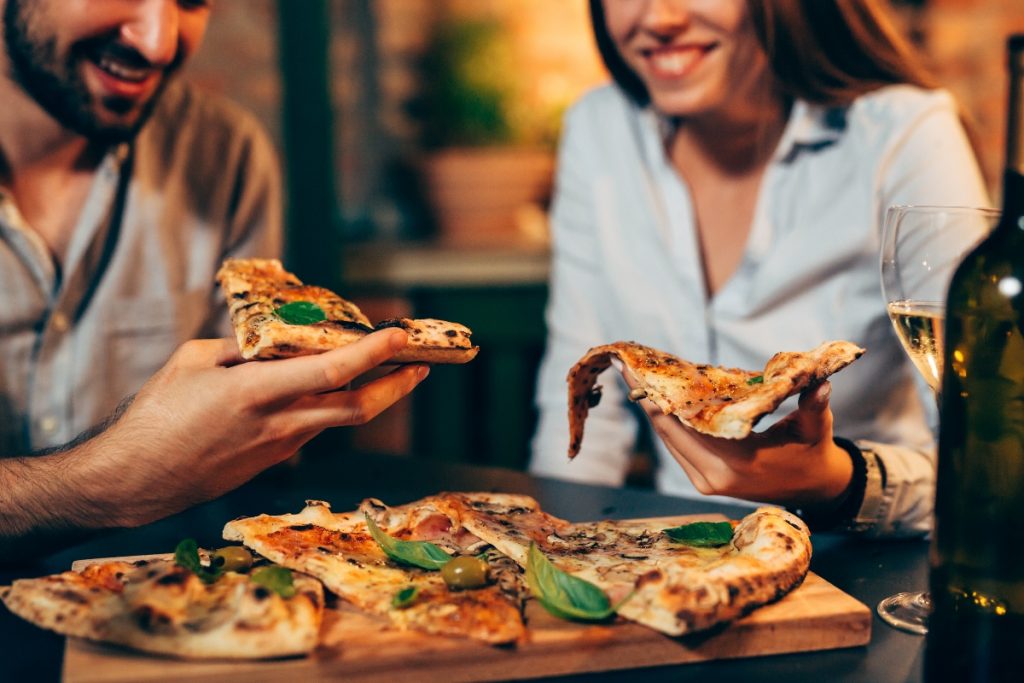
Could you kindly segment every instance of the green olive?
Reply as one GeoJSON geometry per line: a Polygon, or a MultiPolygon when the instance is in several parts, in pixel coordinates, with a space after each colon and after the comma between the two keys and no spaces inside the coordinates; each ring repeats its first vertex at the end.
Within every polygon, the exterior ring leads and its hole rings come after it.
{"type": "Polygon", "coordinates": [[[481,558],[472,556],[460,556],[448,561],[441,569],[441,575],[449,588],[455,590],[478,588],[488,584],[488,563],[481,558]]]}
{"type": "Polygon", "coordinates": [[[249,569],[253,563],[253,558],[251,553],[245,548],[241,546],[227,546],[214,551],[211,556],[211,566],[223,569],[225,571],[243,571],[249,569]]]}

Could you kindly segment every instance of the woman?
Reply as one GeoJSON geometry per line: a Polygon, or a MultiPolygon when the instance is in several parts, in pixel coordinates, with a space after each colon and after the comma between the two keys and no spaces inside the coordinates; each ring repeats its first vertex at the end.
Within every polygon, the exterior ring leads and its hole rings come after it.
{"type": "Polygon", "coordinates": [[[531,467],[534,473],[614,485],[622,484],[637,429],[622,383],[606,381],[603,403],[590,414],[580,457],[567,462],[565,371],[591,346],[621,339],[635,340],[697,362],[757,369],[777,350],[809,350],[825,340],[846,339],[867,348],[868,354],[833,379],[801,397],[796,411],[764,432],[739,442],[706,438],[644,404],[656,438],[658,489],[682,495],[719,494],[798,507],[815,526],[854,528],[867,533],[895,535],[925,531],[930,521],[935,448],[927,417],[929,402],[890,326],[880,292],[878,256],[884,211],[893,204],[988,205],[983,182],[951,95],[934,88],[875,0],[590,0],[596,42],[616,83],[587,94],[566,116],[552,216],[554,253],[548,345],[537,388],[540,419],[531,467]]]}

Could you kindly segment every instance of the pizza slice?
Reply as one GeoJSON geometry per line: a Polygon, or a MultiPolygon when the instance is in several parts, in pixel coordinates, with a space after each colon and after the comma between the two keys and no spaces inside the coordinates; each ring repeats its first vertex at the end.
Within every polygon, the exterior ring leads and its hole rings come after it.
{"type": "Polygon", "coordinates": [[[449,588],[442,572],[401,564],[390,558],[372,536],[364,512],[369,513],[384,533],[401,540],[432,542],[454,556],[471,557],[485,544],[451,524],[448,516],[428,501],[392,510],[377,501],[366,501],[361,512],[333,513],[325,501],[309,501],[301,513],[276,516],[263,515],[231,521],[224,527],[224,538],[239,541],[274,562],[317,577],[334,594],[363,610],[386,618],[398,628],[418,630],[434,634],[465,637],[493,644],[514,643],[525,636],[520,600],[516,597],[515,579],[502,570],[502,563],[489,562],[495,581],[478,589],[456,590],[449,588]]]}
{"type": "Polygon", "coordinates": [[[0,588],[0,598],[13,613],[41,627],[70,636],[131,647],[142,651],[188,658],[218,658],[241,659],[284,657],[310,653],[317,644],[324,603],[321,584],[310,577],[295,574],[290,597],[285,597],[244,573],[227,571],[209,583],[195,573],[169,559],[149,560],[96,562],[83,569],[40,578],[16,580],[11,586],[0,588]]]}
{"type": "Polygon", "coordinates": [[[355,342],[379,328],[399,327],[407,331],[409,338],[407,346],[392,358],[392,362],[466,363],[475,357],[480,347],[472,346],[470,329],[458,323],[432,319],[393,319],[373,325],[357,306],[327,289],[304,284],[276,259],[227,259],[216,275],[224,293],[242,357],[247,360],[282,358],[319,353],[355,342]]]}
{"type": "Polygon", "coordinates": [[[617,614],[672,636],[704,630],[740,617],[760,606],[777,600],[802,583],[809,569],[811,547],[808,528],[798,517],[778,508],[762,507],[736,523],[718,523],[726,527],[725,537],[703,547],[674,540],[666,525],[643,520],[570,523],[543,512],[531,497],[502,494],[443,494],[448,512],[466,530],[527,568],[532,543],[560,570],[604,589],[612,605],[624,599],[617,614]]]}
{"type": "Polygon", "coordinates": [[[864,354],[864,349],[845,341],[831,341],[807,352],[782,352],[775,354],[761,371],[730,369],[688,362],[670,354],[632,342],[620,342],[591,348],[571,369],[567,378],[569,390],[570,459],[578,454],[582,441],[584,422],[590,409],[600,401],[600,386],[595,386],[598,375],[610,366],[613,358],[619,358],[640,386],[629,393],[632,400],[649,399],[665,414],[672,414],[697,431],[721,438],[744,439],[762,417],[774,411],[787,398],[826,379],[864,354]]]}

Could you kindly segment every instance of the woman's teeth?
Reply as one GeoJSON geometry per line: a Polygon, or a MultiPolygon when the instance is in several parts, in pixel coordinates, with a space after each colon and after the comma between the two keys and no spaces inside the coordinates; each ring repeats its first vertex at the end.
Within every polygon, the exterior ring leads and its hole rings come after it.
{"type": "Polygon", "coordinates": [[[651,64],[654,70],[664,75],[676,76],[684,74],[703,54],[703,50],[695,49],[677,50],[653,53],[650,58],[651,64]]]}

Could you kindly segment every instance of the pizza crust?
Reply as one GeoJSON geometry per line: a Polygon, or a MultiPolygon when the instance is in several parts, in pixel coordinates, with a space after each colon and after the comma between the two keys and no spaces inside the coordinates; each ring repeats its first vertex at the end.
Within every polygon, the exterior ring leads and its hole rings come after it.
{"type": "Polygon", "coordinates": [[[831,341],[807,352],[782,352],[774,355],[760,372],[694,364],[662,351],[631,342],[620,342],[591,348],[568,373],[570,442],[569,457],[574,458],[581,448],[584,423],[590,408],[600,399],[600,388],[596,386],[597,376],[611,365],[612,358],[618,358],[639,384],[639,390],[630,397],[650,399],[664,414],[673,414],[695,431],[721,438],[744,439],[762,417],[774,411],[787,398],[823,381],[861,356],[865,350],[847,341],[831,341]]]}

